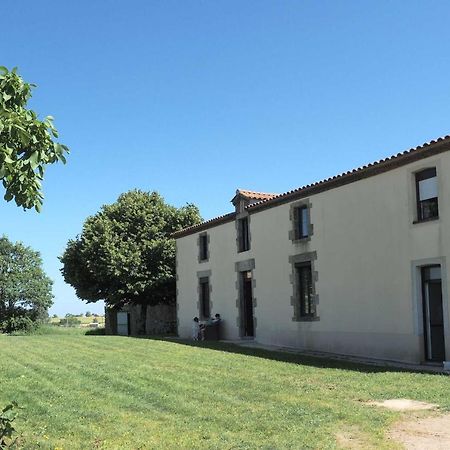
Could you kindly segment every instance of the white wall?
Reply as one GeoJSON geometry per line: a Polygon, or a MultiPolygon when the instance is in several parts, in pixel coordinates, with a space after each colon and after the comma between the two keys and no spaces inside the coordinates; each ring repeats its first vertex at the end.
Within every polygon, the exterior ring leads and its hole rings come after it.
{"type": "Polygon", "coordinates": [[[447,152],[379,175],[309,197],[314,232],[309,243],[295,244],[288,238],[292,225],[289,217],[290,203],[253,213],[250,217],[251,251],[237,254],[235,222],[230,222],[206,230],[210,236],[210,257],[208,262],[198,264],[197,233],[177,240],[178,262],[178,302],[179,334],[186,337],[190,335],[192,317],[198,314],[197,271],[211,270],[213,313],[219,312],[224,319],[225,339],[239,339],[235,262],[255,258],[254,278],[256,303],[255,314],[257,322],[255,337],[258,342],[305,349],[415,362],[423,361],[423,343],[420,296],[418,292],[417,267],[430,261],[443,263],[444,308],[446,316],[446,337],[447,359],[450,359],[450,321],[447,294],[450,290],[446,261],[450,254],[450,165],[450,153],[447,152]],[[290,281],[292,269],[288,256],[313,251],[318,252],[313,268],[319,273],[315,288],[320,300],[317,309],[320,320],[312,322],[294,322],[291,301],[293,287],[290,281]],[[415,210],[414,172],[432,166],[438,167],[440,220],[413,225],[415,210]]]}

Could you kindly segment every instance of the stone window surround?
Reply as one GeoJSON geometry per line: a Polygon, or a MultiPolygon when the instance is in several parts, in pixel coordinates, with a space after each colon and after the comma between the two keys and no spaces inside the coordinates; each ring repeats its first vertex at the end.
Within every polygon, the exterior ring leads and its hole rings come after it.
{"type": "Polygon", "coordinates": [[[257,305],[257,300],[254,294],[255,290],[256,284],[254,276],[255,260],[254,258],[246,260],[235,262],[235,270],[237,277],[236,283],[237,297],[236,301],[237,313],[237,317],[236,322],[239,332],[239,336],[245,340],[244,331],[244,326],[243,319],[244,319],[241,315],[243,299],[243,293],[242,278],[241,273],[243,272],[252,271],[252,290],[253,310],[254,328],[254,332],[256,335],[257,319],[255,316],[254,311],[257,305]]]}
{"type": "Polygon", "coordinates": [[[310,241],[314,231],[314,227],[311,221],[311,212],[312,204],[310,199],[302,199],[291,204],[289,214],[290,220],[292,227],[289,231],[289,239],[294,243],[302,243],[310,241]],[[303,206],[307,206],[308,210],[308,236],[303,238],[298,237],[298,225],[297,209],[303,206]]]}
{"type": "Polygon", "coordinates": [[[319,304],[319,297],[316,291],[316,286],[318,279],[318,273],[315,269],[315,262],[317,259],[317,252],[308,252],[295,255],[289,256],[289,263],[291,264],[292,270],[290,277],[290,283],[292,284],[293,294],[291,297],[291,304],[294,310],[294,314],[291,321],[300,322],[320,321],[320,318],[317,313],[317,307],[319,304]],[[296,271],[296,266],[303,263],[311,263],[312,278],[313,298],[312,300],[315,312],[315,316],[301,316],[300,311],[299,295],[300,297],[298,279],[296,271]]]}
{"type": "Polygon", "coordinates": [[[246,211],[243,212],[238,214],[236,214],[235,222],[236,234],[236,245],[237,253],[244,253],[250,250],[251,250],[252,246],[251,225],[251,218],[250,214],[246,211]],[[240,228],[239,224],[240,224],[239,220],[244,218],[247,218],[248,222],[248,233],[249,245],[249,249],[244,251],[240,251],[240,228]]]}
{"type": "Polygon", "coordinates": [[[197,238],[198,254],[198,262],[200,263],[204,263],[209,261],[210,255],[210,236],[206,231],[199,234],[197,238]],[[207,238],[207,255],[206,259],[201,259],[201,244],[202,236],[206,236],[207,238]]]}
{"type": "Polygon", "coordinates": [[[200,279],[204,278],[208,278],[209,290],[209,295],[210,311],[214,310],[213,309],[213,303],[211,299],[212,289],[211,278],[211,274],[212,274],[211,270],[206,270],[202,271],[198,271],[197,274],[197,301],[196,306],[200,320],[207,319],[207,318],[202,317],[201,312],[201,296],[200,279]]]}

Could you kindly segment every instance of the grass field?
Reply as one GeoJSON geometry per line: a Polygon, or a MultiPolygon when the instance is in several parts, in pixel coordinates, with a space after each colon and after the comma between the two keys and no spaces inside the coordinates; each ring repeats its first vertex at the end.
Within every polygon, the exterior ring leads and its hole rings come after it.
{"type": "Polygon", "coordinates": [[[0,406],[14,399],[23,407],[16,427],[22,432],[21,448],[76,449],[102,448],[113,449],[162,448],[167,449],[213,448],[218,449],[271,448],[336,448],[336,435],[348,430],[364,439],[368,446],[387,448],[394,445],[383,436],[391,423],[401,417],[398,413],[365,405],[364,401],[394,398],[410,398],[439,404],[444,409],[450,409],[450,376],[401,372],[305,358],[294,355],[241,348],[220,343],[194,346],[176,342],[104,336],[84,336],[78,329],[63,334],[28,336],[0,336],[0,406]]]}

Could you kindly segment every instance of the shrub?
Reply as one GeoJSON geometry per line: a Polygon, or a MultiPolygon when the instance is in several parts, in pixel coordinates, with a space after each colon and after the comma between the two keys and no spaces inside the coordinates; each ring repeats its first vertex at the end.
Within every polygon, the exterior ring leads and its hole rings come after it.
{"type": "Polygon", "coordinates": [[[0,413],[0,449],[5,449],[10,448],[16,443],[17,439],[12,437],[16,432],[13,423],[17,416],[17,411],[18,406],[16,402],[12,402],[12,403],[6,406],[0,413]]]}
{"type": "Polygon", "coordinates": [[[19,332],[20,333],[27,333],[31,332],[37,328],[39,324],[34,321],[30,318],[26,316],[13,316],[0,323],[0,330],[1,332],[10,334],[19,332]]]}

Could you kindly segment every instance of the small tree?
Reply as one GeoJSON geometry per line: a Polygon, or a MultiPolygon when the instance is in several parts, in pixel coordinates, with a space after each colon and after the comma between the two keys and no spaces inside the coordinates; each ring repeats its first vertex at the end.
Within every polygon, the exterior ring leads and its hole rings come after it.
{"type": "Polygon", "coordinates": [[[87,318],[92,316],[92,313],[89,311],[88,310],[85,314],[85,318],[86,316],[87,318]]]}
{"type": "Polygon", "coordinates": [[[41,258],[39,253],[20,243],[13,243],[3,236],[0,240],[0,331],[9,332],[26,329],[48,318],[47,310],[52,304],[52,282],[43,271],[41,258]]]}
{"type": "Polygon", "coordinates": [[[14,199],[17,205],[27,209],[34,208],[39,212],[41,208],[43,196],[41,186],[46,166],[59,161],[65,163],[65,155],[70,150],[64,145],[54,142],[58,135],[51,116],[47,116],[42,122],[35,112],[25,107],[31,96],[31,91],[34,85],[27,83],[17,74],[16,69],[9,71],[4,67],[0,67],[0,179],[6,191],[4,199],[8,201],[14,199]]]}
{"type": "MultiPolygon", "coordinates": [[[[136,190],[121,195],[114,204],[103,206],[100,212],[85,221],[81,235],[74,240],[70,240],[61,259],[63,265],[62,272],[66,282],[74,287],[79,298],[91,302],[105,300],[107,306],[117,308],[129,303],[145,305],[163,303],[169,304],[175,302],[175,241],[171,237],[172,233],[183,228],[199,223],[201,219],[197,208],[193,205],[177,208],[166,204],[161,196],[155,192],[149,193],[136,190]]],[[[145,329],[145,307],[141,319],[141,334],[145,329]]]]}

